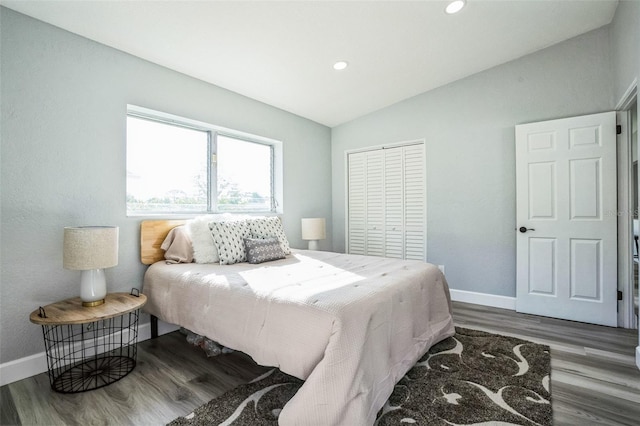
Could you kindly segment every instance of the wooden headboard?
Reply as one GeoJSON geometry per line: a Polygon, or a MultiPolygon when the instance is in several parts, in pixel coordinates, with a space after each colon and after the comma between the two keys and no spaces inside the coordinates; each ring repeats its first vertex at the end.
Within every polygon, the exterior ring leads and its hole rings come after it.
{"type": "Polygon", "coordinates": [[[140,246],[141,262],[146,265],[150,265],[160,260],[164,259],[164,252],[160,247],[170,230],[177,226],[182,225],[187,222],[184,220],[146,220],[141,222],[141,235],[140,246]]]}

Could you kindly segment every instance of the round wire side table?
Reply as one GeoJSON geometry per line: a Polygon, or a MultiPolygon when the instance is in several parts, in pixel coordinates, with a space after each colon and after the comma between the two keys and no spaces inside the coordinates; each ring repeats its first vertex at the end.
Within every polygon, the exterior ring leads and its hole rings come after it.
{"type": "Polygon", "coordinates": [[[55,391],[63,393],[76,393],[99,388],[112,383],[126,376],[136,366],[139,310],[146,302],[146,296],[133,289],[131,293],[108,293],[104,304],[94,307],[83,307],[79,297],[65,300],[42,307],[30,314],[30,321],[42,326],[51,388],[55,391]]]}

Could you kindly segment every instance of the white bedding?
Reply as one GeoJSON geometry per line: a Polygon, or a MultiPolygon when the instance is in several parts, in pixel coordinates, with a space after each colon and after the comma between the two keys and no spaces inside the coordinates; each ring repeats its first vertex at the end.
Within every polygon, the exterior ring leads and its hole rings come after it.
{"type": "Polygon", "coordinates": [[[378,411],[390,395],[395,384],[433,344],[454,334],[449,293],[445,278],[436,266],[420,262],[312,251],[295,251],[285,259],[258,265],[243,263],[232,265],[154,263],[146,272],[143,291],[148,298],[145,310],[166,322],[177,324],[217,341],[223,345],[247,353],[260,365],[279,367],[284,372],[306,381],[278,417],[280,425],[372,425],[378,411]]]}

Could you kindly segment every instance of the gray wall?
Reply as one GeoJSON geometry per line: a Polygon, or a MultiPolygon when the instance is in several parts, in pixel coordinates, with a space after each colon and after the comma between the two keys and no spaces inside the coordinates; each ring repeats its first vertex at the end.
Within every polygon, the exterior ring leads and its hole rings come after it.
{"type": "Polygon", "coordinates": [[[514,125],[524,123],[611,110],[615,107],[613,91],[608,27],[605,27],[391,106],[333,129],[332,134],[334,250],[343,251],[345,247],[345,150],[406,140],[425,139],[427,160],[427,194],[428,262],[445,265],[450,288],[506,296],[515,296],[516,235],[515,170],[514,125]]]}
{"type": "MultiPolygon", "coordinates": [[[[330,156],[330,128],[170,70],[0,7],[1,31],[1,203],[0,363],[44,351],[40,327],[30,323],[27,316],[37,307],[79,294],[79,272],[63,270],[61,249],[64,226],[99,224],[120,226],[119,266],[107,270],[109,292],[126,291],[133,287],[141,287],[144,267],[139,260],[139,218],[126,218],[125,211],[125,121],[127,103],[133,104],[283,141],[284,157],[284,227],[294,247],[306,247],[300,237],[300,218],[304,216],[331,217],[330,156]]],[[[332,243],[330,236],[320,246],[328,250],[332,243]]]]}
{"type": "Polygon", "coordinates": [[[614,89],[614,101],[618,102],[635,79],[640,77],[640,1],[633,1],[625,0],[619,2],[613,21],[610,26],[610,43],[612,55],[612,62],[614,89]]]}

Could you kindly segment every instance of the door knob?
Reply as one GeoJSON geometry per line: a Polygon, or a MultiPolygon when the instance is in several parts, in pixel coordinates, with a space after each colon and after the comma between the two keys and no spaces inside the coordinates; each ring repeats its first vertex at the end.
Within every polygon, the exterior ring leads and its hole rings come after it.
{"type": "Polygon", "coordinates": [[[528,231],[535,231],[535,229],[531,228],[527,228],[523,226],[524,227],[520,227],[519,230],[522,233],[526,233],[528,231]]]}

